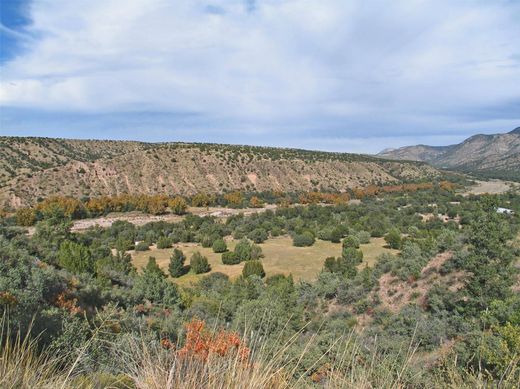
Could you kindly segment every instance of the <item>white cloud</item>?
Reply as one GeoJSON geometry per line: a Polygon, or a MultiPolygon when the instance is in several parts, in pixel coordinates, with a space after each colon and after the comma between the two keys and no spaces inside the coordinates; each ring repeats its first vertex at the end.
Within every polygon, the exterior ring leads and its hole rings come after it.
{"type": "MultiPolygon", "coordinates": [[[[472,119],[470,112],[520,101],[520,7],[513,3],[433,1],[355,1],[331,0],[257,1],[254,7],[248,7],[246,2],[225,0],[204,1],[198,0],[41,0],[32,5],[30,34],[37,37],[23,54],[1,67],[0,104],[8,107],[96,113],[136,111],[191,112],[207,117],[208,123],[217,118],[231,129],[254,128],[275,134],[281,128],[329,130],[348,138],[350,129],[366,126],[368,136],[373,128],[389,122],[389,131],[398,132],[400,127],[409,129],[418,124],[423,131],[433,131],[441,124],[445,130],[482,122],[483,118],[472,119]]],[[[498,118],[490,116],[489,124],[498,118]]]]}

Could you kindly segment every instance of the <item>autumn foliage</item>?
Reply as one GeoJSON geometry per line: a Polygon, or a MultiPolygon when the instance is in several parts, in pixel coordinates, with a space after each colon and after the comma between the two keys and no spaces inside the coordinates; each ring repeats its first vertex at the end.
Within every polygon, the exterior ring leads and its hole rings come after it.
{"type": "Polygon", "coordinates": [[[83,311],[77,304],[77,298],[70,298],[66,292],[62,292],[57,295],[57,296],[54,302],[55,306],[66,310],[75,315],[76,314],[82,313],[83,311]]]}
{"type": "Polygon", "coordinates": [[[319,192],[313,191],[300,195],[299,200],[300,204],[313,204],[322,203],[339,205],[342,204],[347,204],[350,199],[350,195],[346,192],[340,193],[329,193],[319,192]]]}
{"type": "MultiPolygon", "coordinates": [[[[360,199],[377,195],[383,193],[396,193],[415,192],[421,190],[429,190],[434,188],[434,184],[430,182],[426,183],[413,183],[397,185],[388,185],[382,186],[370,185],[366,187],[362,188],[354,188],[352,192],[355,198],[360,199]]],[[[445,181],[442,182],[446,183],[445,181]]]]}
{"type": "Polygon", "coordinates": [[[228,204],[232,207],[237,207],[241,205],[243,201],[243,196],[241,192],[237,191],[229,193],[228,193],[224,195],[224,198],[228,204]]]}
{"type": "Polygon", "coordinates": [[[251,350],[246,346],[240,337],[237,333],[224,330],[220,330],[218,333],[213,333],[206,329],[205,322],[201,320],[194,319],[186,325],[186,338],[185,345],[178,351],[178,355],[182,357],[194,357],[204,361],[213,356],[222,357],[232,355],[236,355],[241,362],[247,362],[251,350]]]}

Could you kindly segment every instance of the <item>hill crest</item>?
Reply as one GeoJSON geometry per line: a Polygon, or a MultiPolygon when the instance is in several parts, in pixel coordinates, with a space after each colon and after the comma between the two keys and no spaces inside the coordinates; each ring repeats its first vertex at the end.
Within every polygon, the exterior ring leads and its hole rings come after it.
{"type": "Polygon", "coordinates": [[[520,180],[520,126],[507,133],[495,134],[476,134],[457,144],[446,146],[428,146],[424,145],[408,146],[389,151],[384,150],[376,155],[388,159],[401,160],[412,160],[426,162],[436,167],[462,171],[486,177],[520,180]]]}
{"type": "Polygon", "coordinates": [[[130,141],[99,141],[44,138],[22,138],[0,137],[0,203],[6,206],[17,207],[34,203],[40,199],[56,194],[84,197],[129,193],[136,194],[148,194],[187,195],[199,192],[220,193],[231,190],[254,191],[267,191],[272,190],[288,192],[319,190],[343,191],[354,187],[414,180],[438,175],[437,171],[422,162],[397,162],[364,155],[268,147],[191,143],[149,143],[130,141]]]}

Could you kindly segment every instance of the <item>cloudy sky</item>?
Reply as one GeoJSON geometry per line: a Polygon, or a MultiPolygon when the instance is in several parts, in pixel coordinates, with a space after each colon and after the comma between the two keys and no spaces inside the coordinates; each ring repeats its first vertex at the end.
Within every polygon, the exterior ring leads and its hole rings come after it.
{"type": "Polygon", "coordinates": [[[0,135],[22,135],[126,139],[153,141],[188,141],[256,144],[371,153],[386,148],[418,143],[441,145],[455,143],[477,132],[485,133],[506,132],[520,125],[520,1],[466,1],[286,0],[0,0],[0,135]]]}

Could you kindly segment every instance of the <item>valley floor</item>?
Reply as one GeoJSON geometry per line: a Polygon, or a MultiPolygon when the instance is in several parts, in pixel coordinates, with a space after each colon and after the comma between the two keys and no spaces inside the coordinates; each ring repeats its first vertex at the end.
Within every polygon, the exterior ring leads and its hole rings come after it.
{"type": "MultiPolygon", "coordinates": [[[[259,244],[265,257],[261,260],[268,277],[277,274],[292,274],[295,280],[313,281],[322,269],[325,258],[332,256],[337,257],[341,256],[342,248],[341,243],[332,243],[328,241],[317,240],[313,246],[307,247],[297,247],[293,246],[291,237],[286,236],[269,239],[263,243],[259,244]]],[[[188,259],[196,251],[207,257],[211,268],[211,272],[221,272],[233,278],[241,275],[244,262],[236,265],[224,265],[221,260],[221,254],[214,253],[211,248],[204,248],[196,243],[181,243],[173,246],[181,249],[188,259]]],[[[155,257],[158,265],[167,272],[169,262],[173,249],[157,249],[155,245],[147,251],[141,252],[131,251],[134,264],[139,269],[146,265],[150,256],[155,257]]],[[[384,238],[371,238],[370,243],[361,245],[360,248],[364,255],[363,261],[358,267],[372,266],[379,255],[385,252],[394,254],[399,251],[387,248],[384,238]]],[[[206,274],[198,274],[189,273],[175,280],[177,283],[185,285],[198,280],[206,274]]],[[[228,243],[228,250],[233,250],[238,241],[229,238],[228,243]]]]}
{"type": "Polygon", "coordinates": [[[496,179],[492,179],[487,181],[476,181],[476,185],[469,187],[464,194],[467,195],[471,194],[475,195],[482,194],[499,194],[504,193],[508,191],[514,187],[519,185],[518,183],[496,179]]]}

